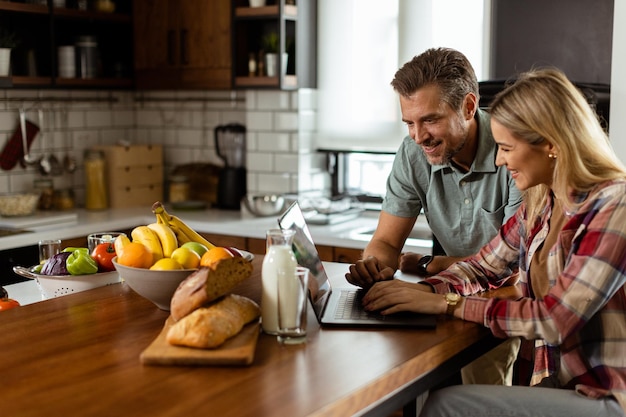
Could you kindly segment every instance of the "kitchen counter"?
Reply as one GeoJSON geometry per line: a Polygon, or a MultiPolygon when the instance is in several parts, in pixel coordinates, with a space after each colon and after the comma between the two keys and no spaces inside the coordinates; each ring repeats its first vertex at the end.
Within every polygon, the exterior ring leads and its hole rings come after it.
{"type": "MultiPolygon", "coordinates": [[[[100,211],[90,211],[79,209],[69,212],[39,212],[33,216],[18,218],[0,218],[0,227],[27,229],[28,233],[0,237],[0,250],[4,250],[34,245],[41,239],[67,239],[85,236],[91,233],[124,230],[139,225],[155,222],[155,217],[148,208],[144,207],[122,209],[112,209],[100,211]]],[[[168,212],[177,215],[198,232],[265,239],[265,230],[277,227],[276,217],[257,218],[243,210],[237,211],[210,209],[193,211],[185,210],[177,210],[167,207],[168,212]]],[[[358,218],[334,225],[309,225],[315,244],[360,249],[364,248],[369,240],[368,232],[376,228],[379,211],[365,211],[358,218]]],[[[410,239],[404,250],[430,254],[431,246],[429,241],[410,239]]],[[[424,218],[420,216],[415,230],[429,231],[424,218]]]]}

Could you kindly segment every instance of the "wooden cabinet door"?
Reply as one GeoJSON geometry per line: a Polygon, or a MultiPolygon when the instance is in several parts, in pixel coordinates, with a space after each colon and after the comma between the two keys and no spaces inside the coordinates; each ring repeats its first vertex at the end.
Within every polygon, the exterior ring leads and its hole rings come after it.
{"type": "Polygon", "coordinates": [[[135,59],[136,83],[138,88],[163,89],[189,89],[198,88],[229,89],[231,85],[230,8],[230,0],[135,0],[134,6],[135,59]]]}
{"type": "Polygon", "coordinates": [[[230,0],[187,0],[181,2],[174,0],[178,7],[180,23],[179,29],[180,45],[179,55],[182,87],[187,88],[220,88],[229,89],[231,85],[231,21],[230,0]]]}
{"type": "Polygon", "coordinates": [[[344,263],[354,263],[362,258],[362,254],[363,250],[361,249],[348,248],[338,247],[334,247],[334,261],[344,263]]]}
{"type": "Polygon", "coordinates": [[[223,247],[225,246],[234,247],[240,249],[246,249],[246,238],[244,237],[223,235],[206,233],[201,233],[201,235],[214,245],[223,247]]]}
{"type": "Polygon", "coordinates": [[[135,73],[136,84],[138,88],[152,88],[156,87],[169,88],[175,88],[179,83],[177,51],[178,51],[178,17],[175,5],[169,0],[137,0],[133,2],[134,32],[134,38],[135,46],[134,51],[135,73]]]}

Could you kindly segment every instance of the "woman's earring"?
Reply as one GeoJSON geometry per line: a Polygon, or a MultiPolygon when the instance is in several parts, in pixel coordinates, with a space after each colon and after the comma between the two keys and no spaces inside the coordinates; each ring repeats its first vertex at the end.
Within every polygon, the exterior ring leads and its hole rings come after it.
{"type": "Polygon", "coordinates": [[[552,159],[557,159],[557,155],[552,153],[550,153],[549,152],[548,157],[552,159]]]}

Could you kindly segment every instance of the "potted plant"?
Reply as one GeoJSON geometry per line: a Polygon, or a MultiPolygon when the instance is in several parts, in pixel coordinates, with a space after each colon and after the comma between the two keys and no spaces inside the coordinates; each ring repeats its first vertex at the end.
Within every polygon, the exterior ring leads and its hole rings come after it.
{"type": "Polygon", "coordinates": [[[12,49],[17,46],[18,42],[17,38],[15,33],[4,28],[0,28],[0,76],[8,76],[10,71],[10,58],[12,49]]]}
{"type": "MultiPolygon", "coordinates": [[[[275,32],[270,32],[264,36],[262,40],[263,50],[265,53],[265,64],[267,76],[272,77],[277,75],[278,67],[279,35],[275,32]]],[[[282,61],[283,75],[284,75],[288,58],[288,53],[282,53],[282,61]]]]}
{"type": "Polygon", "coordinates": [[[275,32],[271,32],[262,37],[262,47],[265,54],[265,61],[266,75],[269,77],[273,77],[277,75],[278,58],[279,40],[278,34],[275,32]]]}

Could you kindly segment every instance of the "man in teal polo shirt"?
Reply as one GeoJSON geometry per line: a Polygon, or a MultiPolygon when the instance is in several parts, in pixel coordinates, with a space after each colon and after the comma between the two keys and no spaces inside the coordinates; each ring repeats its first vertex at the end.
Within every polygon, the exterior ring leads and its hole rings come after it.
{"type": "MultiPolygon", "coordinates": [[[[464,55],[452,49],[438,48],[428,50],[414,58],[397,71],[391,84],[399,96],[403,120],[408,128],[409,136],[404,139],[397,152],[387,184],[387,190],[376,231],[363,253],[363,259],[351,266],[346,278],[351,283],[366,288],[381,280],[392,279],[396,269],[428,276],[445,269],[454,262],[475,253],[495,235],[501,226],[517,209],[521,201],[521,195],[505,167],[497,167],[495,163],[497,148],[491,133],[489,115],[478,107],[479,97],[477,78],[471,65],[464,55]],[[402,254],[402,249],[422,208],[436,240],[442,248],[433,250],[433,256],[410,253],[402,254]]],[[[518,340],[512,339],[509,343],[505,343],[476,370],[463,370],[463,381],[469,383],[511,384],[512,375],[510,370],[517,354],[518,340]],[[493,364],[494,370],[485,369],[493,364]]]]}

